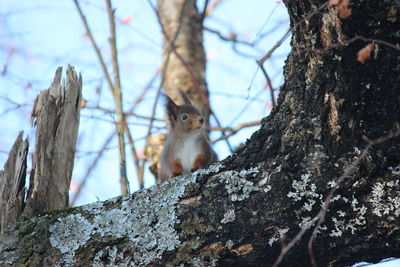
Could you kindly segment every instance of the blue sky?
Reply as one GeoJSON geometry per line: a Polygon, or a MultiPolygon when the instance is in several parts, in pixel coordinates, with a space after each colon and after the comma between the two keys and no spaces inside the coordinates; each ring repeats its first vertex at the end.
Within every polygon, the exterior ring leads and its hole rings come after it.
{"type": "MultiPolygon", "coordinates": [[[[10,148],[19,130],[24,130],[33,141],[34,132],[29,123],[29,118],[33,100],[40,90],[48,88],[58,66],[73,65],[83,76],[83,96],[88,102],[88,106],[100,105],[105,108],[114,109],[113,100],[97,59],[72,0],[62,0],[56,1],[42,0],[32,1],[3,1],[1,9],[0,59],[7,67],[7,71],[0,79],[0,137],[0,165],[4,164],[7,152],[10,148]],[[26,105],[21,108],[9,111],[16,106],[5,99],[26,105]]],[[[211,105],[224,127],[234,127],[240,124],[259,120],[270,112],[270,101],[269,94],[265,87],[265,81],[255,62],[283,36],[288,27],[288,18],[284,5],[273,1],[248,1],[232,0],[222,2],[206,20],[205,25],[227,36],[232,32],[237,33],[239,39],[251,42],[257,37],[257,33],[272,32],[253,49],[239,44],[238,50],[251,56],[245,57],[233,51],[231,43],[222,41],[214,34],[205,31],[205,47],[208,59],[206,76],[211,98],[211,105]],[[256,75],[253,84],[250,80],[256,75]],[[246,110],[242,111],[246,104],[246,110]]],[[[160,28],[155,15],[147,1],[122,1],[115,1],[119,56],[124,102],[126,110],[140,93],[161,63],[162,43],[160,28]]],[[[105,139],[114,129],[114,117],[95,110],[83,109],[82,113],[78,145],[78,152],[72,180],[77,183],[84,175],[88,166],[93,160],[105,139]]],[[[118,159],[116,139],[114,140],[90,177],[84,191],[77,204],[82,204],[105,199],[119,195],[118,159]]],[[[107,64],[111,61],[108,42],[109,28],[103,1],[81,1],[81,5],[107,64]]],[[[282,69],[285,58],[289,50],[288,40],[265,66],[272,78],[275,89],[283,83],[282,69]]],[[[148,121],[136,118],[131,118],[131,128],[138,147],[143,147],[143,138],[146,134],[148,121]]],[[[145,99],[135,111],[139,114],[149,116],[155,93],[160,80],[157,78],[145,99]]],[[[234,147],[244,142],[258,127],[251,127],[243,130],[229,140],[234,147]]],[[[128,152],[128,176],[132,192],[138,189],[132,158],[128,152]]],[[[221,141],[214,146],[221,160],[231,153],[225,142],[221,141]]],[[[165,132],[164,123],[156,123],[154,133],[165,132]]],[[[145,183],[147,187],[154,184],[154,178],[147,172],[145,183]]],[[[165,119],[161,105],[157,110],[157,118],[165,119]]],[[[211,136],[212,140],[220,137],[220,133],[214,132],[211,136]]],[[[200,0],[198,4],[201,9],[204,4],[200,0]]]]}

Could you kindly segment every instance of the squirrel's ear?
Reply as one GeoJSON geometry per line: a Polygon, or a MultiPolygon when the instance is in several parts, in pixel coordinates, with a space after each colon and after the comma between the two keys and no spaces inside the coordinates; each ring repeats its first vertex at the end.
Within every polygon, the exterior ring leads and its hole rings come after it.
{"type": "Polygon", "coordinates": [[[185,104],[192,104],[189,98],[183,90],[179,89],[178,90],[181,96],[184,101],[185,104]]]}
{"type": "Polygon", "coordinates": [[[162,92],[162,96],[164,100],[168,118],[171,124],[171,127],[175,127],[174,126],[176,122],[179,110],[179,106],[175,104],[171,98],[167,95],[163,93],[162,92]]]}

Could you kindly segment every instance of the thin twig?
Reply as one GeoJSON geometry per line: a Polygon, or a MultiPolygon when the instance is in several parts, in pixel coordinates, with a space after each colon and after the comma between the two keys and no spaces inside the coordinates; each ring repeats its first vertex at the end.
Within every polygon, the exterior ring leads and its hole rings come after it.
{"type": "Polygon", "coordinates": [[[259,90],[255,96],[256,97],[251,98],[246,104],[237,114],[228,124],[229,125],[233,125],[244,113],[253,102],[256,98],[257,100],[259,96],[260,95],[265,91],[263,87],[261,90],[259,90]]]}
{"type": "Polygon", "coordinates": [[[218,6],[219,5],[224,1],[222,0],[214,0],[209,6],[208,4],[206,11],[205,16],[210,16],[211,14],[218,6]]]}
{"type": "MultiPolygon", "coordinates": [[[[108,147],[109,143],[111,142],[113,138],[112,138],[115,134],[115,130],[106,141],[103,146],[99,151],[94,151],[86,152],[86,154],[91,154],[95,153],[99,155],[92,161],[92,162],[84,177],[82,178],[80,183],[79,183],[77,191],[74,195],[74,197],[71,202],[71,205],[74,205],[76,201],[80,195],[85,184],[89,177],[89,176],[94,169],[98,162],[103,152],[108,150],[117,148],[119,147],[108,147]]],[[[143,89],[141,93],[138,97],[132,104],[127,114],[134,114],[133,112],[138,104],[144,99],[144,96],[152,85],[156,78],[160,72],[160,68],[157,68],[157,69],[152,77],[148,83],[143,89]]],[[[134,140],[135,142],[145,138],[138,138],[134,140]]],[[[131,144],[130,138],[131,139],[132,137],[128,135],[128,140],[131,144]]],[[[139,183],[140,183],[139,174],[138,176],[139,183]]],[[[147,125],[142,125],[147,127],[149,125],[145,124],[147,125]]],[[[139,124],[134,124],[137,125],[139,124]]]]}
{"type": "Polygon", "coordinates": [[[227,134],[217,139],[212,141],[211,144],[217,143],[217,142],[230,137],[234,135],[241,130],[245,128],[251,127],[255,126],[260,125],[261,122],[260,121],[256,121],[254,122],[244,123],[240,125],[239,125],[233,129],[231,128],[215,128],[217,127],[212,128],[213,130],[228,131],[229,131],[229,134],[227,134]]]}
{"type": "Polygon", "coordinates": [[[70,206],[73,206],[76,202],[81,193],[81,192],[87,181],[89,176],[94,169],[98,162],[101,157],[106,150],[107,147],[113,138],[115,134],[115,131],[113,131],[106,140],[103,145],[98,152],[95,158],[87,169],[85,174],[83,178],[81,180],[75,193],[70,202],[70,206]]]}
{"type": "Polygon", "coordinates": [[[291,31],[290,27],[286,32],[276,44],[264,55],[261,59],[256,62],[260,65],[261,65],[269,58],[270,58],[274,51],[281,46],[286,39],[290,36],[291,31]]]}
{"type": "Polygon", "coordinates": [[[125,124],[125,132],[129,142],[134,160],[134,162],[138,179],[140,189],[143,189],[144,187],[143,177],[140,176],[140,162],[136,148],[135,143],[132,136],[131,132],[128,127],[129,126],[125,124]]]}
{"type": "Polygon", "coordinates": [[[203,26],[203,29],[218,36],[221,40],[231,42],[237,43],[253,47],[255,46],[255,44],[247,41],[237,39],[237,35],[235,33],[231,33],[228,37],[224,36],[223,34],[218,31],[206,26],[203,26]]]}
{"type": "Polygon", "coordinates": [[[109,87],[111,91],[114,86],[112,82],[111,78],[108,72],[105,62],[96,42],[86,19],[85,15],[84,15],[79,3],[78,0],[73,0],[80,16],[85,28],[87,34],[89,38],[97,56],[104,74],[108,83],[109,87]]]}
{"type": "Polygon", "coordinates": [[[233,153],[233,148],[228,140],[228,137],[225,136],[227,136],[225,130],[223,129],[221,124],[218,118],[214,112],[210,108],[211,113],[213,116],[219,128],[221,128],[222,138],[221,136],[220,140],[225,140],[226,143],[231,153],[233,153]]]}
{"type": "Polygon", "coordinates": [[[209,1],[210,0],[205,0],[202,13],[201,16],[201,23],[202,25],[206,16],[207,10],[207,9],[209,1]]]}
{"type": "MultiPolygon", "coordinates": [[[[140,119],[149,120],[154,119],[152,120],[161,121],[165,121],[164,119],[152,118],[152,117],[141,115],[130,111],[123,113],[124,117],[128,117],[130,116],[135,117],[140,119]]],[[[117,112],[118,111],[109,109],[99,106],[87,106],[84,108],[89,109],[99,110],[101,111],[108,114],[116,114],[117,112]]]]}
{"type": "Polygon", "coordinates": [[[114,75],[114,81],[113,94],[116,107],[117,122],[116,125],[118,137],[119,149],[120,167],[119,165],[120,175],[121,193],[125,195],[129,193],[129,184],[127,176],[126,165],[126,156],[124,136],[124,129],[129,130],[126,126],[123,110],[122,93],[121,87],[119,67],[118,60],[118,56],[115,23],[115,19],[114,15],[115,11],[112,7],[111,0],[106,0],[107,11],[109,20],[110,28],[110,35],[109,40],[111,49],[112,59],[112,63],[114,75]]]}
{"type": "Polygon", "coordinates": [[[273,8],[267,17],[267,18],[259,30],[256,34],[255,38],[253,42],[253,44],[255,43],[263,37],[263,35],[261,33],[262,31],[269,21],[273,14],[276,10],[280,4],[281,3],[276,3],[275,7],[273,8]]]}
{"type": "Polygon", "coordinates": [[[274,93],[274,88],[272,87],[272,83],[270,78],[268,74],[265,69],[264,65],[262,64],[260,65],[259,65],[266,79],[268,87],[270,94],[271,99],[273,108],[277,105],[276,104],[274,93]]]}
{"type": "Polygon", "coordinates": [[[161,71],[161,67],[157,67],[157,68],[153,75],[150,79],[146,86],[143,89],[141,93],[132,104],[130,108],[129,112],[133,112],[133,110],[136,106],[137,105],[142,101],[143,101],[145,95],[152,86],[154,82],[160,73],[161,71]]]}

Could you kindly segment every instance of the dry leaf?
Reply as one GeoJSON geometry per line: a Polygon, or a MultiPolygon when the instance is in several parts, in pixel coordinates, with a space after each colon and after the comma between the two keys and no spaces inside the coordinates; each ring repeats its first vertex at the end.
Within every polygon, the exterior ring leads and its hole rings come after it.
{"type": "Polygon", "coordinates": [[[225,247],[217,243],[214,243],[202,249],[201,251],[212,251],[221,250],[225,248],[225,247]]]}
{"type": "Polygon", "coordinates": [[[334,7],[336,12],[339,16],[339,17],[343,19],[348,18],[351,14],[352,12],[350,8],[349,9],[350,1],[351,0],[330,0],[328,4],[328,7],[334,7]]]}
{"type": "Polygon", "coordinates": [[[338,13],[340,18],[345,19],[349,17],[350,15],[351,17],[351,11],[352,13],[351,8],[350,10],[347,6],[345,7],[344,7],[340,9],[338,9],[338,13]]]}
{"type": "Polygon", "coordinates": [[[243,245],[236,249],[232,249],[232,251],[236,253],[238,255],[245,255],[251,253],[253,251],[253,247],[252,244],[247,244],[243,245]]]}
{"type": "Polygon", "coordinates": [[[123,24],[129,24],[133,19],[134,18],[130,15],[129,15],[125,17],[121,19],[120,18],[120,23],[123,24]]]}
{"type": "Polygon", "coordinates": [[[87,100],[83,99],[82,99],[81,103],[81,107],[82,109],[86,107],[87,105],[87,100]]]}
{"type": "Polygon", "coordinates": [[[360,50],[358,51],[357,56],[357,60],[360,62],[364,63],[366,59],[368,59],[370,57],[371,53],[374,49],[374,45],[370,43],[370,44],[367,45],[360,50]]]}

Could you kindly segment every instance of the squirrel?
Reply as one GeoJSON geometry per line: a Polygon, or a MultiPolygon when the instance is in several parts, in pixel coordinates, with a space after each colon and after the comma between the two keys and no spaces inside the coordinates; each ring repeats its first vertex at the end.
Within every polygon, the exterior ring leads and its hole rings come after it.
{"type": "Polygon", "coordinates": [[[218,160],[217,155],[211,147],[206,137],[204,126],[204,119],[201,113],[191,102],[188,96],[182,90],[178,90],[184,102],[182,105],[178,105],[168,96],[164,94],[166,112],[170,123],[170,130],[165,144],[160,157],[160,165],[157,182],[161,183],[170,178],[178,175],[185,174],[200,168],[206,168],[212,163],[218,160]]]}

